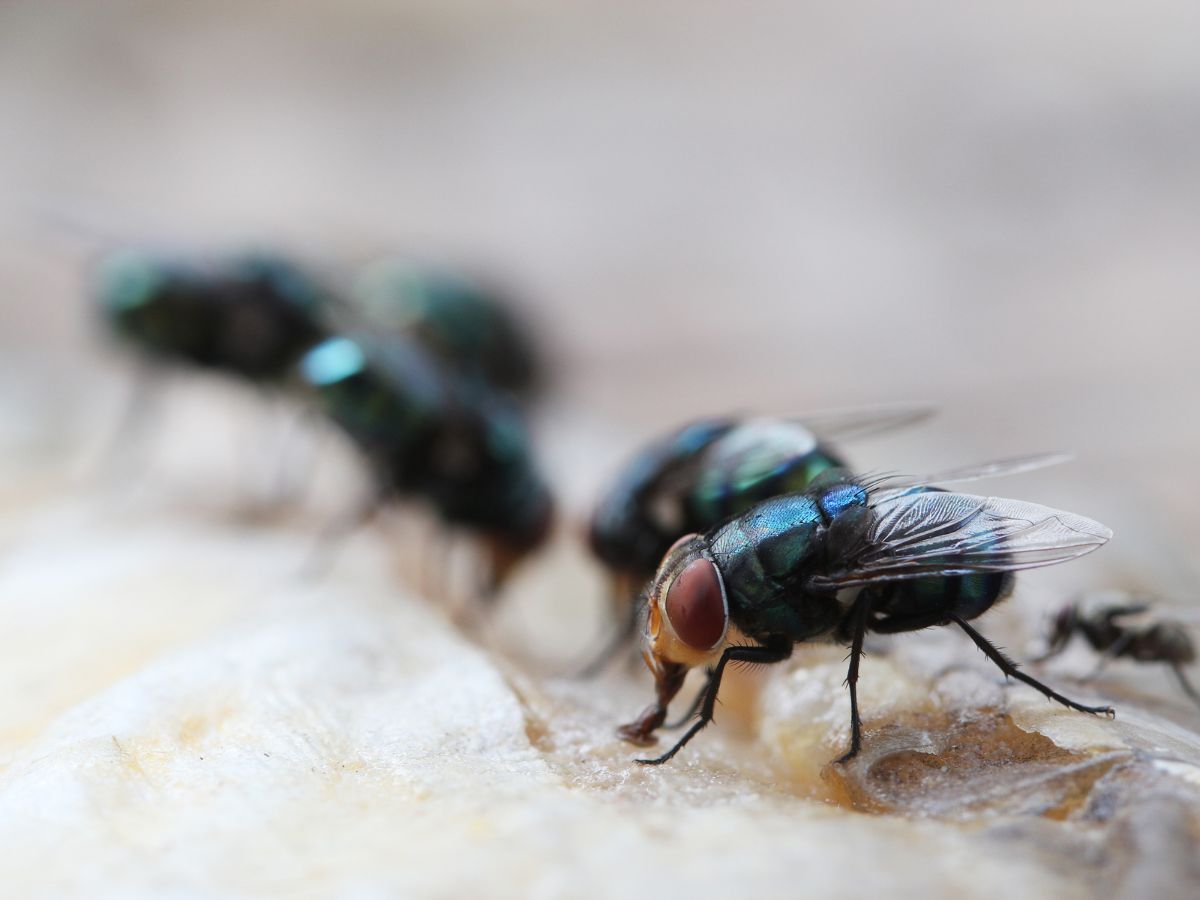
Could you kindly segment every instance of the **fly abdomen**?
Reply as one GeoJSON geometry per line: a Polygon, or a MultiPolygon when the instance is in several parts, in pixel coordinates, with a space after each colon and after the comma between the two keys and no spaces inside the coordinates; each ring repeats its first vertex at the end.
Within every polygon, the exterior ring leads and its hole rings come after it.
{"type": "Polygon", "coordinates": [[[888,622],[897,623],[909,619],[917,621],[942,615],[947,619],[952,615],[965,620],[974,619],[985,612],[1011,592],[1014,578],[1010,572],[992,572],[949,577],[934,577],[900,580],[873,588],[877,594],[872,607],[881,624],[881,630],[887,630],[888,622]]]}

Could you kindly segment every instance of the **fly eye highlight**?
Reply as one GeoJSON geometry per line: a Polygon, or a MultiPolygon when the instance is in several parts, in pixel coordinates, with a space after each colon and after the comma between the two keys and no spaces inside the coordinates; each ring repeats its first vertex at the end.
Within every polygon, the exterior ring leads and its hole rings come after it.
{"type": "Polygon", "coordinates": [[[665,615],[677,637],[694,650],[709,651],[720,642],[726,631],[728,615],[720,574],[712,560],[700,557],[689,563],[677,576],[667,590],[664,607],[665,615]]]}

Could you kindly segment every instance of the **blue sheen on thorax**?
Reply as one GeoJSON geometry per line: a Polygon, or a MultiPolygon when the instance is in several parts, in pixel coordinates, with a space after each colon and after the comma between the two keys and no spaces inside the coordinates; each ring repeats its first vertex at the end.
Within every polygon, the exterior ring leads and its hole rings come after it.
{"type": "Polygon", "coordinates": [[[760,504],[744,517],[747,534],[752,540],[759,541],[804,525],[822,523],[821,512],[816,501],[809,494],[799,493],[772,498],[760,504]]]}
{"type": "Polygon", "coordinates": [[[808,494],[794,494],[780,497],[757,506],[753,514],[747,516],[747,535],[755,546],[755,551],[765,574],[774,578],[786,578],[796,569],[811,550],[814,538],[822,521],[820,509],[808,494]]]}
{"type": "Polygon", "coordinates": [[[820,496],[819,505],[827,520],[831,520],[849,508],[857,506],[867,506],[867,491],[860,485],[853,482],[843,482],[823,491],[820,496]]]}
{"type": "Polygon", "coordinates": [[[712,537],[712,548],[715,556],[723,560],[745,580],[785,579],[795,572],[812,549],[814,540],[823,523],[821,512],[815,500],[807,494],[790,494],[763,502],[744,515],[722,526],[712,537]]]}

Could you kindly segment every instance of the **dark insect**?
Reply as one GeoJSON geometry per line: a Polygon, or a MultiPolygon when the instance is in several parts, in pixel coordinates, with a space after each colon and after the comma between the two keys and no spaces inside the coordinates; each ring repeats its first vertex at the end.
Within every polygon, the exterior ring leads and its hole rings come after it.
{"type": "MultiPolygon", "coordinates": [[[[923,483],[884,487],[833,469],[817,478],[807,491],[772,498],[706,533],[684,536],[667,554],[646,593],[644,657],[656,680],[656,702],[619,732],[632,743],[650,744],[690,667],[709,667],[697,720],[670,750],[646,763],[665,763],[712,720],[722,676],[729,662],[776,663],[789,658],[795,643],[826,638],[849,644],[851,649],[847,680],[851,704],[851,746],[839,763],[856,756],[862,744],[856,688],[865,633],[901,633],[954,623],[1003,671],[1072,709],[1112,715],[1111,707],[1084,707],[1025,674],[968,623],[1008,594],[1013,571],[1067,561],[1096,549],[1110,539],[1111,531],[1090,519],[1030,503],[949,492],[923,483]],[[730,643],[731,629],[751,643],[730,643]]],[[[955,481],[1004,472],[1005,465],[955,472],[955,481]]]]}
{"type": "Polygon", "coordinates": [[[1066,604],[1055,617],[1048,638],[1048,650],[1037,661],[1046,660],[1059,654],[1065,649],[1073,636],[1078,635],[1101,655],[1097,673],[1110,661],[1121,658],[1142,662],[1165,664],[1171,669],[1184,692],[1199,707],[1200,695],[1185,675],[1183,667],[1196,659],[1195,645],[1184,623],[1157,609],[1148,601],[1126,598],[1118,601],[1066,604]]]}
{"type": "Polygon", "coordinates": [[[636,596],[646,582],[652,577],[667,550],[683,535],[703,532],[769,497],[804,490],[823,472],[846,465],[842,456],[828,444],[828,435],[840,438],[859,436],[909,424],[929,415],[926,409],[915,407],[820,415],[806,418],[713,418],[690,423],[649,445],[627,464],[595,508],[588,533],[592,551],[612,574],[614,585],[614,606],[623,625],[585,673],[595,671],[636,632],[636,596]]]}
{"type": "Polygon", "coordinates": [[[246,255],[206,264],[125,251],[109,254],[99,265],[97,291],[100,308],[113,331],[153,359],[188,364],[237,375],[263,384],[287,378],[299,357],[327,335],[326,318],[333,298],[318,281],[289,262],[269,255],[246,255]]]}
{"type": "Polygon", "coordinates": [[[309,385],[319,405],[364,454],[378,482],[377,504],[398,495],[426,500],[447,523],[480,535],[490,560],[488,592],[497,591],[512,568],[547,539],[553,518],[553,500],[534,460],[526,427],[509,400],[481,384],[455,377],[413,341],[397,337],[356,335],[331,338],[316,347],[300,361],[301,378],[309,385]]]}
{"type": "Polygon", "coordinates": [[[414,338],[452,370],[510,392],[523,395],[532,393],[541,381],[543,364],[527,324],[517,315],[509,301],[494,290],[447,272],[401,260],[387,260],[370,265],[357,280],[356,293],[363,316],[374,328],[414,338]]]}

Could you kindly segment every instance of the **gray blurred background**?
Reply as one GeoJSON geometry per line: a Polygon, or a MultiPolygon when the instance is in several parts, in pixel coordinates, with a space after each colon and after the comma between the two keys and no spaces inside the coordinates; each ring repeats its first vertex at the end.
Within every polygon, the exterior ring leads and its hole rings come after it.
{"type": "Polygon", "coordinates": [[[1199,531],[1196,311],[1200,248],[1200,4],[1179,0],[1108,3],[549,3],[210,0],[206,3],[5,1],[0,6],[0,440],[8,457],[32,464],[95,423],[93,395],[124,377],[90,332],[84,288],[86,260],[112,241],[159,242],[203,248],[274,241],[336,267],[392,250],[416,252],[503,276],[536,315],[560,365],[549,428],[557,473],[586,493],[605,476],[577,446],[601,434],[613,461],[645,437],[690,416],[733,408],[790,411],[901,401],[929,402],[942,410],[934,422],[859,451],[864,467],[913,471],[1041,450],[1075,450],[1075,464],[1022,481],[1018,494],[1099,517],[1118,532],[1104,554],[1105,579],[1193,599],[1199,531]]]}

